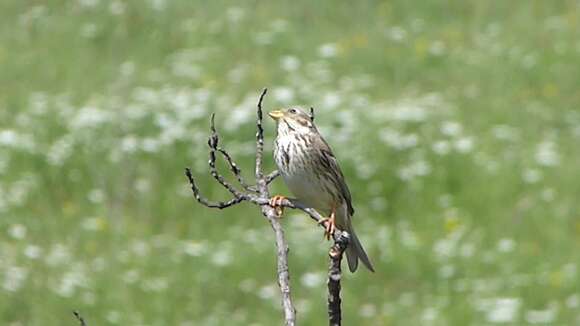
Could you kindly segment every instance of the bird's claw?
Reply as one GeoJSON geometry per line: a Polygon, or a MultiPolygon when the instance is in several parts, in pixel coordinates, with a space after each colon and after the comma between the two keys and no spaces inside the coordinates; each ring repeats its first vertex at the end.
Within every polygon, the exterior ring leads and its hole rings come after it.
{"type": "Polygon", "coordinates": [[[324,238],[328,240],[330,240],[336,230],[335,217],[334,213],[333,212],[329,218],[327,218],[321,219],[318,223],[318,224],[324,225],[325,229],[324,238]]]}
{"type": "Polygon", "coordinates": [[[276,195],[269,199],[269,205],[275,209],[276,213],[277,216],[280,217],[283,215],[284,210],[284,206],[282,206],[282,202],[287,199],[286,198],[285,196],[277,195],[276,195]]]}

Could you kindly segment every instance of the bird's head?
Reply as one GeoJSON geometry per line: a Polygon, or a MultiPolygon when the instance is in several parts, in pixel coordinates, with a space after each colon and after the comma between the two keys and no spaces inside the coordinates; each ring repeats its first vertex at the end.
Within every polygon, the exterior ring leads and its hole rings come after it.
{"type": "Polygon", "coordinates": [[[308,133],[316,130],[315,126],[314,126],[312,117],[301,109],[297,108],[291,108],[287,109],[283,109],[272,111],[268,113],[270,117],[276,121],[278,126],[278,133],[282,135],[295,132],[302,133],[308,133]]]}

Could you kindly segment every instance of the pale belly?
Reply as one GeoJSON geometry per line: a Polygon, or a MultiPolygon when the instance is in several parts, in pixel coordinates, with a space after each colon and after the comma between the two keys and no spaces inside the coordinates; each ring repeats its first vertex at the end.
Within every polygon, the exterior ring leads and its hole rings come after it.
{"type": "Polygon", "coordinates": [[[320,186],[320,183],[315,180],[315,176],[306,172],[296,173],[290,175],[282,174],[286,184],[289,189],[297,199],[308,206],[313,208],[326,215],[330,214],[333,203],[333,199],[324,188],[320,186]]]}
{"type": "Polygon", "coordinates": [[[295,157],[290,159],[288,155],[283,154],[293,148],[292,140],[287,137],[278,137],[275,148],[274,157],[279,170],[288,188],[292,193],[294,197],[307,206],[315,209],[321,214],[325,216],[329,216],[333,208],[337,214],[342,216],[346,210],[343,202],[336,202],[336,198],[333,198],[329,190],[335,187],[328,179],[319,180],[316,174],[306,167],[299,161],[294,161],[295,157]]]}

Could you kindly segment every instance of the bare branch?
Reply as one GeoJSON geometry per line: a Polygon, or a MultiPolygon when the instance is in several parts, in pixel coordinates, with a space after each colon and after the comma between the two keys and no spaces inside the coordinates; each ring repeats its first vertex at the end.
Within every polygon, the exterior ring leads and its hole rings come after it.
{"type": "Polygon", "coordinates": [[[217,147],[217,151],[222,154],[222,155],[227,162],[230,168],[230,170],[235,176],[237,180],[242,186],[246,191],[257,192],[256,188],[246,183],[242,175],[241,174],[241,170],[233,160],[231,156],[226,150],[221,147],[217,147]]]}
{"type": "Polygon", "coordinates": [[[293,304],[291,295],[290,280],[288,261],[288,254],[289,250],[280,221],[274,208],[267,206],[262,206],[262,213],[267,218],[271,225],[271,226],[275,233],[277,253],[277,266],[278,284],[282,295],[281,302],[284,313],[286,326],[295,326],[296,310],[293,304]]]}
{"type": "Polygon", "coordinates": [[[210,173],[214,178],[236,198],[239,198],[245,196],[227,181],[225,179],[217,170],[216,165],[216,157],[215,152],[218,151],[219,140],[219,136],[215,128],[214,119],[216,114],[212,114],[210,121],[210,128],[211,134],[208,140],[208,145],[210,149],[209,157],[210,156],[209,163],[210,173]]]}
{"type": "Polygon", "coordinates": [[[280,174],[278,170],[276,170],[272,172],[265,177],[266,179],[266,184],[268,185],[277,178],[280,174]]]}
{"type": "Polygon", "coordinates": [[[263,151],[263,147],[264,143],[263,134],[264,131],[262,125],[262,103],[265,96],[267,92],[267,87],[262,92],[259,99],[257,106],[257,119],[256,123],[257,127],[256,140],[256,156],[255,171],[258,190],[261,192],[267,191],[262,169],[263,151]]]}
{"type": "Polygon", "coordinates": [[[328,306],[329,326],[341,326],[341,300],[340,296],[341,286],[341,262],[345,251],[349,242],[349,234],[346,232],[341,232],[340,236],[335,237],[335,241],[329,252],[329,256],[330,260],[327,285],[328,287],[328,306]]]}
{"type": "Polygon", "coordinates": [[[79,322],[81,326],[87,326],[87,325],[84,319],[80,314],[78,311],[73,311],[73,314],[79,322]]]}
{"type": "MultiPolygon", "coordinates": [[[[266,185],[268,185],[276,179],[280,174],[278,170],[274,170],[269,174],[265,176],[266,185]]],[[[251,185],[253,186],[249,186],[248,191],[259,193],[257,185],[251,185]]]]}
{"type": "MultiPolygon", "coordinates": [[[[234,175],[242,187],[247,191],[254,191],[251,186],[246,183],[241,174],[241,170],[235,162],[229,153],[223,148],[219,146],[219,135],[215,127],[215,114],[212,114],[210,121],[210,127],[211,135],[208,141],[208,145],[212,151],[216,151],[220,153],[224,158],[228,164],[230,170],[234,175]]],[[[211,158],[213,158],[213,164],[215,164],[215,157],[210,156],[210,167],[212,163],[211,158]]]]}
{"type": "Polygon", "coordinates": [[[208,141],[208,145],[210,149],[209,158],[210,173],[216,181],[230,192],[235,197],[227,202],[212,202],[200,195],[199,189],[196,184],[189,168],[186,168],[185,173],[190,183],[193,194],[197,201],[208,207],[223,209],[244,201],[252,202],[261,206],[261,212],[268,220],[275,234],[277,253],[277,273],[281,296],[281,302],[284,313],[285,326],[294,326],[296,313],[291,296],[288,262],[288,247],[281,224],[274,208],[267,204],[269,196],[268,184],[278,176],[278,172],[274,171],[267,176],[263,174],[262,162],[264,139],[262,124],[262,102],[268,89],[263,89],[257,105],[257,124],[256,143],[256,164],[255,168],[256,180],[256,187],[249,186],[243,179],[239,169],[227,151],[219,146],[219,136],[216,130],[214,121],[215,115],[211,114],[210,127],[211,134],[208,141]],[[218,172],[215,164],[216,160],[216,152],[220,153],[228,163],[231,171],[247,192],[241,192],[232,185],[218,172]]]}
{"type": "Polygon", "coordinates": [[[188,179],[193,193],[196,200],[201,204],[208,207],[212,208],[216,208],[223,209],[237,204],[244,200],[244,198],[236,197],[228,201],[224,202],[212,202],[205,198],[201,195],[199,189],[196,184],[189,168],[185,168],[185,174],[188,179]]]}

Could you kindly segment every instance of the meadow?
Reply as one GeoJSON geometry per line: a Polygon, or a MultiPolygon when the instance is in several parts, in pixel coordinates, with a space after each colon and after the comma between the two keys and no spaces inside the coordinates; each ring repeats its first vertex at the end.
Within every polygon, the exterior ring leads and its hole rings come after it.
{"type": "MultiPolygon", "coordinates": [[[[576,1],[304,1],[291,2],[155,0],[71,0],[29,1],[7,0],[0,2],[0,325],[78,325],[71,312],[78,309],[90,325],[281,325],[281,312],[275,274],[274,239],[269,225],[253,205],[244,204],[222,211],[202,207],[193,199],[182,169],[190,165],[205,195],[216,200],[229,198],[210,178],[207,168],[208,121],[213,111],[226,148],[235,156],[245,176],[250,177],[253,170],[255,104],[262,88],[269,87],[265,110],[298,105],[316,108],[316,122],[338,156],[354,197],[356,229],[378,271],[343,274],[344,321],[346,325],[580,325],[580,2],[576,1]]],[[[282,221],[289,241],[291,282],[300,325],[323,325],[326,319],[326,276],[328,243],[308,216],[289,210],[282,221]]],[[[275,133],[273,121],[266,120],[266,147],[270,154],[275,133]]],[[[273,184],[274,193],[289,194],[279,179],[273,184]]],[[[271,155],[266,155],[267,170],[275,169],[271,155]]]]}

